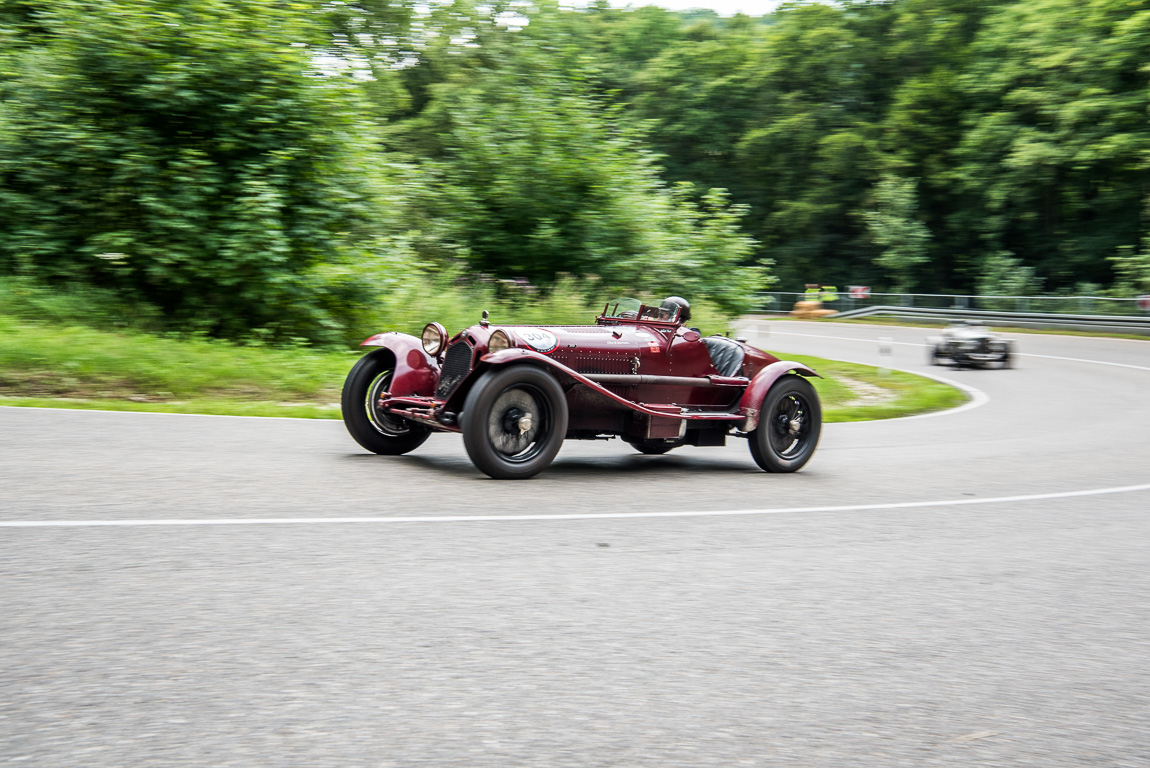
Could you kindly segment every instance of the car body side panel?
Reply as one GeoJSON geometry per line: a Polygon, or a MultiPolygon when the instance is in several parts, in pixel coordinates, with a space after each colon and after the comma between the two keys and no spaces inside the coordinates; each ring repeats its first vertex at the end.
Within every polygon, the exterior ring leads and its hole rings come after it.
{"type": "Polygon", "coordinates": [[[374,335],[362,342],[360,346],[386,348],[395,355],[395,371],[389,393],[394,396],[433,396],[439,380],[440,370],[438,361],[423,350],[421,340],[407,334],[396,332],[389,332],[374,335]]]}
{"type": "Polygon", "coordinates": [[[817,373],[805,365],[790,361],[783,360],[772,363],[759,371],[743,394],[739,404],[738,412],[747,418],[742,426],[743,431],[750,432],[757,428],[759,419],[761,404],[769,389],[778,379],[792,371],[800,375],[808,377],[819,377],[817,373]]]}
{"type": "MultiPolygon", "coordinates": [[[[680,402],[676,397],[686,400],[697,387],[669,385],[645,385],[625,388],[634,394],[628,397],[596,382],[544,354],[530,350],[515,348],[484,355],[473,373],[473,378],[486,368],[514,364],[531,364],[549,369],[565,385],[579,384],[602,398],[604,409],[621,408],[657,417],[690,420],[730,421],[730,413],[694,413],[690,414],[670,413],[665,409],[651,406],[680,402]],[[668,395],[668,399],[656,399],[668,395]]],[[[742,390],[736,387],[715,387],[714,389],[727,392],[726,398],[732,402],[742,390]]],[[[579,393],[576,397],[585,402],[588,393],[579,393]]]]}

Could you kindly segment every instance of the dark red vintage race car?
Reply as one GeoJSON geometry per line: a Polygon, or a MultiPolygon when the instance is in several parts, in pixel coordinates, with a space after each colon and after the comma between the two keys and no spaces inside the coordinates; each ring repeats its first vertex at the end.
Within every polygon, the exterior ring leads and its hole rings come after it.
{"type": "Polygon", "coordinates": [[[379,348],[363,356],[348,375],[342,394],[342,413],[349,432],[362,447],[379,454],[400,455],[416,449],[434,432],[461,432],[468,455],[479,469],[494,478],[531,478],[551,464],[565,439],[602,439],[619,436],[644,454],[662,454],[680,445],[723,446],[728,436],[747,437],[754,461],[767,472],[794,472],[806,464],[815,450],[821,431],[821,407],[815,390],[805,378],[818,375],[805,365],[780,359],[726,336],[705,336],[683,324],[691,317],[688,302],[673,296],[654,307],[630,298],[609,302],[593,326],[500,326],[484,320],[450,338],[440,323],[428,323],[420,339],[394,331],[369,337],[362,345],[379,348]]]}

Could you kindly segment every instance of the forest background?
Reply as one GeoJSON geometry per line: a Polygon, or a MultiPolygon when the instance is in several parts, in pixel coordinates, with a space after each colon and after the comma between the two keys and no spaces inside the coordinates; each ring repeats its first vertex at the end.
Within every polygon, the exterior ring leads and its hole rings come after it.
{"type": "Polygon", "coordinates": [[[416,328],[452,309],[492,301],[523,317],[542,308],[559,313],[604,302],[610,293],[686,296],[720,317],[744,312],[766,288],[800,291],[805,283],[861,284],[896,292],[1133,296],[1150,289],[1150,0],[921,0],[788,4],[761,18],[641,8],[564,7],[545,0],[479,4],[433,0],[53,0],[0,0],[0,285],[9,306],[64,295],[101,322],[233,338],[344,344],[386,327],[416,328]]]}

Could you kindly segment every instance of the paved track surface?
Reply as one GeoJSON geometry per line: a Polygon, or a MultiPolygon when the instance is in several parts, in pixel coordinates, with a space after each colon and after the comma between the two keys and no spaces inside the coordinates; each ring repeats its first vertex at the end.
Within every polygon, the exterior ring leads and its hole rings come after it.
{"type": "Polygon", "coordinates": [[[567,443],[551,470],[527,483],[490,481],[471,468],[457,436],[435,436],[411,457],[363,455],[338,423],[0,408],[0,762],[47,767],[160,766],[574,766],[1148,766],[1150,755],[1150,342],[1021,335],[1016,371],[927,368],[922,331],[893,327],[759,321],[746,326],[761,347],[936,373],[986,394],[982,405],[932,417],[826,426],[817,455],[802,473],[776,476],[758,472],[740,439],[721,449],[682,448],[665,457],[636,456],[621,442],[567,443]],[[726,511],[752,514],[614,518],[595,515],[726,511]],[[150,525],[162,521],[238,522],[249,524],[150,525]],[[880,356],[878,338],[890,338],[893,355],[880,356]]]}

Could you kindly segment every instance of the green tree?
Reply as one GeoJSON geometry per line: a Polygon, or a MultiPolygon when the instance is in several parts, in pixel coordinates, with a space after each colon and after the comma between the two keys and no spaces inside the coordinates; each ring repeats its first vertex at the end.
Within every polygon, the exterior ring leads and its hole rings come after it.
{"type": "MultiPolygon", "coordinates": [[[[1132,297],[1144,294],[1150,294],[1150,231],[1143,236],[1140,249],[1136,249],[1132,246],[1121,246],[1117,254],[1108,258],[1114,269],[1116,276],[1111,292],[1118,297],[1132,297]]],[[[1144,209],[1147,219],[1150,219],[1150,197],[1148,197],[1144,209]]]]}
{"type": "Polygon", "coordinates": [[[1007,249],[1049,277],[1051,288],[1069,287],[1080,281],[1109,282],[1113,274],[1105,256],[1123,245],[1137,244],[1146,225],[1140,214],[1150,162],[1150,132],[1145,121],[1150,101],[1150,4],[1142,0],[1095,0],[1085,3],[1068,0],[1023,0],[1003,6],[987,20],[973,48],[972,63],[963,76],[962,88],[971,106],[952,179],[967,197],[967,204],[955,214],[955,226],[977,233],[984,253],[1007,249]]]}
{"type": "Polygon", "coordinates": [[[927,261],[926,246],[930,239],[930,233],[922,222],[917,219],[916,185],[914,181],[886,173],[875,188],[873,208],[862,212],[873,241],[882,248],[882,252],[875,260],[893,279],[892,290],[900,294],[909,291],[915,283],[915,273],[922,264],[927,261]]]}
{"type": "MultiPolygon", "coordinates": [[[[1009,297],[1032,296],[1040,292],[1042,280],[1036,279],[1034,267],[1024,266],[1021,260],[1014,257],[1007,251],[988,255],[982,261],[980,272],[975,288],[979,295],[989,297],[1000,296],[1009,297]]],[[[1013,310],[1017,305],[1013,299],[986,299],[987,308],[999,310],[1013,310]]]]}
{"type": "Polygon", "coordinates": [[[304,46],[319,41],[323,32],[305,6],[257,0],[239,6],[219,0],[139,0],[95,3],[65,0],[49,4],[25,3],[40,32],[15,59],[15,70],[0,86],[0,232],[0,271],[20,270],[47,281],[76,280],[114,287],[125,295],[159,306],[171,317],[210,331],[234,335],[252,327],[268,327],[285,334],[318,335],[339,323],[318,308],[324,288],[314,277],[319,265],[369,253],[380,235],[372,178],[377,159],[362,132],[355,89],[345,79],[320,76],[304,46]]]}
{"type": "Polygon", "coordinates": [[[717,192],[696,204],[684,189],[674,190],[661,180],[655,159],[642,143],[642,132],[621,117],[622,109],[597,92],[598,63],[579,49],[576,38],[551,35],[551,27],[566,21],[558,9],[540,9],[524,31],[490,30],[478,34],[485,49],[464,51],[447,78],[432,87],[428,105],[393,138],[393,146],[405,148],[429,179],[418,193],[423,216],[443,224],[439,252],[448,241],[473,269],[501,277],[522,277],[545,285],[563,273],[596,277],[610,285],[636,290],[705,294],[732,312],[746,308],[768,279],[765,261],[754,262],[752,241],[739,231],[738,219],[745,212],[717,192]]]}

